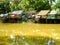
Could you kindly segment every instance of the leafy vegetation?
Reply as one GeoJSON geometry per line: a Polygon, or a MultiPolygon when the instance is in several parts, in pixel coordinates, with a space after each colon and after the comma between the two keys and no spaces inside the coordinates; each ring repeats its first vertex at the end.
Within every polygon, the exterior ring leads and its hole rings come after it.
{"type": "Polygon", "coordinates": [[[60,8],[60,3],[57,3],[56,6],[56,8],[60,8]]]}
{"type": "Polygon", "coordinates": [[[38,11],[46,9],[44,10],[48,9],[52,8],[51,7],[48,1],[49,0],[12,0],[8,1],[10,0],[6,0],[1,3],[0,4],[0,13],[5,13],[16,10],[24,10],[25,11],[34,10],[38,11]]]}
{"type": "Polygon", "coordinates": [[[10,11],[9,2],[5,1],[1,3],[0,4],[0,13],[6,13],[10,11]]]}

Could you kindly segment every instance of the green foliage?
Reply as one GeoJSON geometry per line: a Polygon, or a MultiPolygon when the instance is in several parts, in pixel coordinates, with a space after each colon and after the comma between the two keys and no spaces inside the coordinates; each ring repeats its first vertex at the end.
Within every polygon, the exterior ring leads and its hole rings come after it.
{"type": "Polygon", "coordinates": [[[9,2],[5,1],[1,3],[0,4],[0,13],[6,13],[10,11],[9,2]]]}
{"type": "Polygon", "coordinates": [[[60,3],[57,3],[56,6],[58,8],[60,8],[60,3]]]}
{"type": "Polygon", "coordinates": [[[10,1],[5,0],[6,1],[0,4],[2,6],[0,9],[2,12],[6,13],[6,12],[10,12],[11,11],[11,12],[15,10],[24,10],[24,11],[29,11],[29,10],[37,10],[37,11],[44,10],[44,9],[47,10],[47,9],[50,9],[52,7],[49,4],[48,0],[10,0],[10,1]],[[5,5],[5,8],[4,5],[5,5]],[[2,7],[3,7],[3,8],[2,7]],[[5,12],[4,11],[5,11],[5,12]]]}
{"type": "Polygon", "coordinates": [[[58,2],[53,5],[52,5],[51,9],[59,9],[60,7],[60,1],[58,1],[58,2]]]}

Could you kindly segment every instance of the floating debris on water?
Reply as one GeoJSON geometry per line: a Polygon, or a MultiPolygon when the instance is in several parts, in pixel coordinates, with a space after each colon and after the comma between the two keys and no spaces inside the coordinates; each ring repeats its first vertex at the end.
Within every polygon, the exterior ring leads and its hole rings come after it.
{"type": "Polygon", "coordinates": [[[27,42],[25,42],[25,45],[31,45],[27,42]]]}
{"type": "Polygon", "coordinates": [[[16,38],[11,34],[10,37],[12,39],[16,38]]]}

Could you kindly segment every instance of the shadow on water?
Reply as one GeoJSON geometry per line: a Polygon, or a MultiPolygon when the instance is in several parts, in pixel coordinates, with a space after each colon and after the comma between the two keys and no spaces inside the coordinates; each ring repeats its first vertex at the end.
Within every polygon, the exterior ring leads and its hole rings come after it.
{"type": "Polygon", "coordinates": [[[35,37],[31,36],[18,36],[12,37],[14,36],[9,37],[8,36],[4,37],[0,37],[0,45],[59,45],[60,43],[59,44],[60,40],[56,40],[51,38],[45,37],[40,37],[36,36],[38,37],[33,36],[35,37]]]}
{"type": "Polygon", "coordinates": [[[46,24],[60,24],[60,19],[41,19],[40,18],[39,23],[46,24]]]}

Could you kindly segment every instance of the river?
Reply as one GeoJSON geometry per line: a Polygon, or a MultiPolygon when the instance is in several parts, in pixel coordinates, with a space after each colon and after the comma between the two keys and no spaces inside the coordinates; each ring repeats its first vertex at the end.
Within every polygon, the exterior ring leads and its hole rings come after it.
{"type": "Polygon", "coordinates": [[[0,38],[1,42],[0,40],[1,43],[0,44],[2,45],[6,44],[4,45],[59,45],[60,43],[60,24],[41,24],[27,23],[0,23],[0,38]],[[40,42],[40,40],[41,40],[41,41],[40,42]],[[54,41],[55,41],[55,42],[54,43],[54,41]]]}

